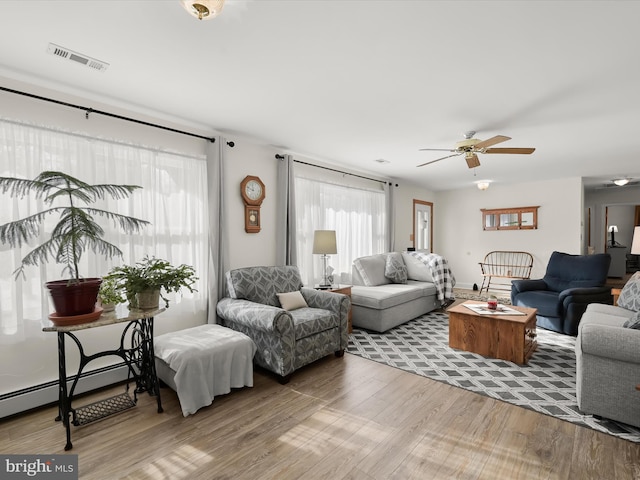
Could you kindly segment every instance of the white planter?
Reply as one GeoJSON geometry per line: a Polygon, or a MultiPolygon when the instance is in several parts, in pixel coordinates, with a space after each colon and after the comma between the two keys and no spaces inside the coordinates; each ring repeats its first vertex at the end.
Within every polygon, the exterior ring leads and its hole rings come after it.
{"type": "Polygon", "coordinates": [[[151,309],[159,307],[160,291],[158,288],[157,290],[153,290],[140,292],[136,294],[137,308],[142,309],[151,309]]]}

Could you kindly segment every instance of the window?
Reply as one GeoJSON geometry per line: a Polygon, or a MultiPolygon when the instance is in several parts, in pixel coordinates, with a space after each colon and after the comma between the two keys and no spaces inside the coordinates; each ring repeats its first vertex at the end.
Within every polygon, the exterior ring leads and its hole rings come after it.
{"type": "Polygon", "coordinates": [[[482,220],[483,230],[503,230],[526,229],[537,229],[537,214],[538,206],[532,206],[528,207],[507,208],[499,209],[481,209],[482,213],[482,220]]]}
{"type": "Polygon", "coordinates": [[[314,230],[336,230],[337,254],[330,256],[328,264],[333,270],[334,283],[349,283],[351,278],[351,268],[354,258],[384,252],[386,235],[385,218],[385,195],[383,191],[345,186],[296,175],[295,182],[295,190],[298,263],[304,285],[311,286],[318,284],[322,278],[322,264],[320,256],[312,254],[314,230]]]}
{"type": "MultiPolygon", "coordinates": [[[[202,310],[206,309],[206,280],[208,231],[207,218],[206,162],[201,158],[98,139],[75,134],[0,120],[0,175],[33,178],[43,170],[61,170],[90,183],[114,183],[139,185],[143,187],[126,200],[105,199],[98,207],[147,220],[151,222],[139,235],[125,235],[105,222],[106,240],[118,246],[123,252],[123,258],[107,259],[89,252],[82,258],[81,275],[100,277],[114,265],[138,261],[148,254],[179,264],[186,263],[194,266],[200,278],[196,293],[183,295],[184,306],[172,301],[172,310],[187,309],[202,310]]],[[[48,294],[42,286],[45,281],[62,278],[62,267],[52,262],[40,267],[29,267],[25,270],[26,280],[15,280],[12,274],[28,249],[21,251],[5,246],[0,251],[0,343],[16,343],[28,339],[37,342],[41,332],[41,320],[51,313],[48,294]]],[[[2,194],[3,207],[0,211],[0,225],[37,211],[33,207],[34,197],[19,199],[2,194]]],[[[42,227],[46,230],[58,220],[53,217],[49,224],[42,227]]]]}

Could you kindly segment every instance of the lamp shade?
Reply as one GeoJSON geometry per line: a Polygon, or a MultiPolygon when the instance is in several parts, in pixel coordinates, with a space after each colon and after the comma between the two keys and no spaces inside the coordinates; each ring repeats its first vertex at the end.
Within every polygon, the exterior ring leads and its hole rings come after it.
{"type": "Polygon", "coordinates": [[[634,231],[630,253],[636,255],[640,255],[640,226],[634,226],[634,231]]]}
{"type": "Polygon", "coordinates": [[[337,254],[336,239],[336,232],[333,230],[316,230],[314,233],[313,254],[337,254]]]}
{"type": "Polygon", "coordinates": [[[617,233],[618,231],[618,227],[616,225],[613,225],[609,226],[609,227],[608,231],[611,232],[617,233]]]}

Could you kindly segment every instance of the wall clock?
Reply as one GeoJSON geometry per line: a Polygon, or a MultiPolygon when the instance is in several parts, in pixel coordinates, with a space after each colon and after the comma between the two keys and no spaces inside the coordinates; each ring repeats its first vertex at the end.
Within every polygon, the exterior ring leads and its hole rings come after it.
{"type": "Polygon", "coordinates": [[[261,221],[260,211],[261,205],[265,197],[265,186],[258,176],[246,176],[241,183],[240,188],[245,207],[245,231],[248,233],[258,233],[261,228],[261,221]]]}

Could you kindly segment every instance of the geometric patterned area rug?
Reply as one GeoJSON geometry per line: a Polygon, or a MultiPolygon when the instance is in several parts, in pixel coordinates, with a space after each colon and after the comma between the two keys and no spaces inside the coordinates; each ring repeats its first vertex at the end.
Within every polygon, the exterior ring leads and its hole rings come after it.
{"type": "Polygon", "coordinates": [[[354,328],[347,351],[352,354],[500,400],[590,428],[640,444],[640,429],[624,424],[583,414],[578,410],[576,396],[576,365],[574,347],[576,338],[537,328],[538,346],[527,365],[521,365],[498,359],[493,359],[474,353],[453,349],[448,346],[448,315],[440,311],[434,311],[382,333],[354,328]]]}

